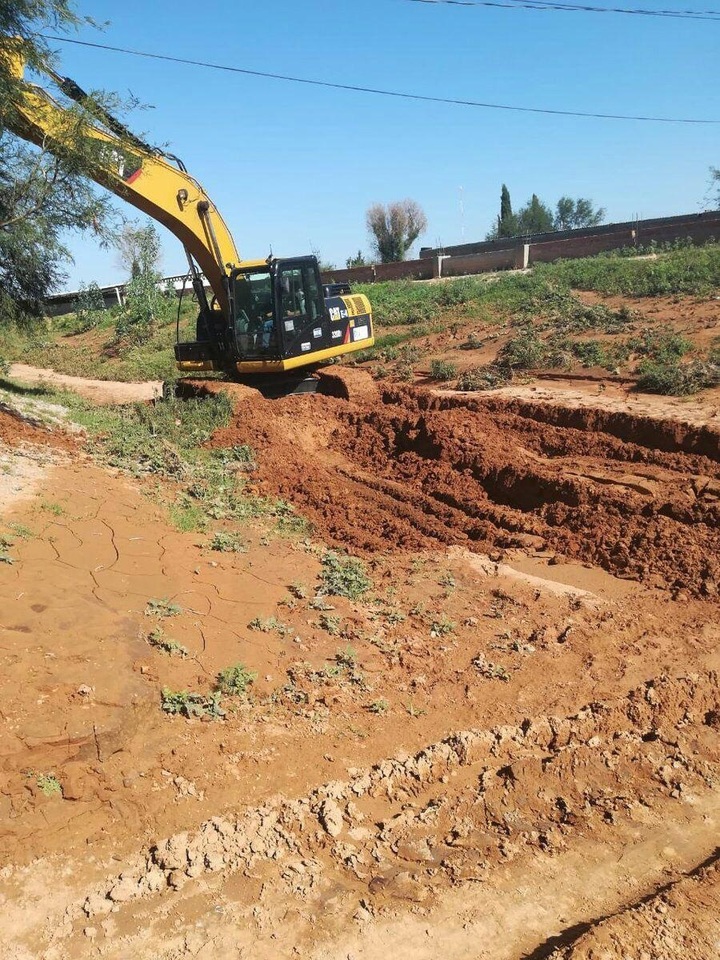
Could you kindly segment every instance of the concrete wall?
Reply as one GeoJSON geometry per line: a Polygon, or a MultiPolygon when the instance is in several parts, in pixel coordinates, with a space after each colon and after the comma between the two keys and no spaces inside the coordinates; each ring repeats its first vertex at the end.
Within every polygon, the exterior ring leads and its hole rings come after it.
{"type": "Polygon", "coordinates": [[[507,269],[521,269],[536,263],[593,256],[599,253],[632,247],[642,248],[654,242],[659,244],[689,239],[695,243],[704,243],[713,238],[720,240],[720,211],[700,214],[605,225],[600,227],[538,235],[533,238],[522,238],[465,245],[441,250],[424,249],[419,260],[328,272],[323,275],[323,281],[371,282],[394,279],[423,279],[469,275],[507,269]]]}
{"type": "Polygon", "coordinates": [[[671,238],[685,235],[685,228],[689,228],[691,232],[702,228],[703,222],[720,220],[720,210],[701,213],[622,222],[572,230],[533,234],[524,237],[504,238],[496,240],[475,242],[439,248],[421,248],[419,258],[432,258],[439,255],[461,256],[497,250],[512,249],[520,243],[534,244],[569,239],[577,239],[625,232],[629,236],[634,229],[640,244],[649,242],[649,238],[655,235],[671,238]]]}
{"type": "Polygon", "coordinates": [[[516,249],[508,249],[462,256],[449,256],[441,258],[441,276],[446,277],[474,274],[499,270],[512,269],[516,267],[516,249]]]}

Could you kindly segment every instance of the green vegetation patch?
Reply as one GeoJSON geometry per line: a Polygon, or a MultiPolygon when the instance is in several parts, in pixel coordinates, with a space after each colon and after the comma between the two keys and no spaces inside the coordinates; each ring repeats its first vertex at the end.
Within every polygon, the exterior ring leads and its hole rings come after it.
{"type": "Polygon", "coordinates": [[[174,691],[164,686],[161,695],[161,702],[162,710],[171,715],[179,715],[187,718],[208,716],[213,719],[218,719],[225,716],[225,712],[221,706],[222,693],[218,690],[206,695],[198,693],[185,691],[174,691]]]}
{"type": "Polygon", "coordinates": [[[720,289],[720,244],[713,243],[700,247],[689,246],[659,254],[657,258],[634,260],[617,253],[605,254],[590,258],[563,261],[550,265],[534,268],[534,272],[560,283],[569,288],[592,290],[607,294],[623,294],[637,296],[660,296],[674,294],[686,294],[707,295],[720,289]]]}
{"type": "Polygon", "coordinates": [[[216,681],[216,688],[222,693],[228,695],[241,697],[246,695],[249,687],[253,684],[257,677],[257,673],[247,670],[243,664],[239,663],[220,671],[217,676],[216,681]]]}
{"type": "Polygon", "coordinates": [[[322,557],[322,570],[320,575],[321,587],[321,594],[345,597],[355,600],[363,596],[370,588],[372,584],[364,565],[360,559],[342,555],[332,551],[327,551],[322,557]]]}

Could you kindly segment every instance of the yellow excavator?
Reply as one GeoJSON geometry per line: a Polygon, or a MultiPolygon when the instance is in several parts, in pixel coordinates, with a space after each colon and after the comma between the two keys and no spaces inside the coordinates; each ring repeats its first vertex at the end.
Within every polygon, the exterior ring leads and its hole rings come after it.
{"type": "MultiPolygon", "coordinates": [[[[47,68],[46,72],[70,101],[88,105],[94,122],[83,125],[83,134],[92,143],[94,160],[89,175],[97,182],[168,228],[181,241],[187,256],[191,281],[199,306],[195,341],[175,343],[175,357],[181,371],[222,371],[235,378],[258,380],[296,370],[300,371],[374,344],[371,308],[367,298],[342,284],[323,285],[317,260],[314,256],[241,260],[229,229],[212,201],[177,157],[143,142],[107,111],[98,107],[75,82],[47,68]],[[203,275],[213,293],[208,300],[203,275]]],[[[77,124],[73,111],[55,100],[45,89],[23,80],[25,64],[21,44],[13,38],[0,37],[0,53],[21,85],[21,94],[13,103],[4,124],[11,132],[51,152],[66,143],[77,124]]]]}

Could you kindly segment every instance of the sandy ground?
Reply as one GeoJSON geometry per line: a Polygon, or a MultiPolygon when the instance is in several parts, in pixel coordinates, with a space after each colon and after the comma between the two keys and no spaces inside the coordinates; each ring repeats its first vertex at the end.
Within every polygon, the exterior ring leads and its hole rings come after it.
{"type": "MultiPolygon", "coordinates": [[[[78,441],[0,412],[0,437],[22,499],[3,499],[0,527],[10,562],[0,563],[0,940],[9,959],[311,957],[320,960],[433,957],[580,960],[715,958],[719,948],[717,872],[720,628],[717,615],[720,461],[714,401],[699,403],[690,417],[601,395],[593,405],[569,394],[570,386],[468,398],[405,388],[360,388],[350,375],[333,393],[268,401],[239,386],[229,387],[236,417],[212,444],[251,443],[257,453],[256,491],[290,500],[315,525],[312,539],[279,537],[254,526],[241,527],[244,553],[209,551],[208,535],[175,532],[144,483],[101,468],[83,454],[78,441]],[[222,721],[168,716],[160,708],[160,688],[208,690],[217,671],[239,661],[258,675],[249,698],[235,701],[222,721]],[[373,589],[362,600],[315,599],[323,542],[365,557],[373,589]],[[172,657],[148,641],[158,627],[188,653],[172,657]]],[[[218,389],[215,383],[186,383],[188,394],[218,389]]]]}
{"type": "Polygon", "coordinates": [[[137,383],[124,383],[76,377],[59,373],[51,369],[39,368],[21,363],[11,363],[7,376],[18,383],[41,386],[46,385],[55,389],[72,391],[96,403],[103,404],[112,404],[148,401],[162,396],[162,383],[158,381],[137,383]]]}

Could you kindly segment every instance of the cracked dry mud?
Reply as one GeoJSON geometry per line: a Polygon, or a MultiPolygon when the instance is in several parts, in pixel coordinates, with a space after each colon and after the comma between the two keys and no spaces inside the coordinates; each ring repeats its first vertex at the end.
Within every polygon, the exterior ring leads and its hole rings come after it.
{"type": "MultiPolygon", "coordinates": [[[[709,413],[707,423],[502,396],[470,400],[408,389],[360,390],[348,374],[331,378],[335,394],[267,401],[243,387],[227,386],[236,408],[232,425],[213,436],[212,444],[251,443],[257,453],[256,491],[286,498],[315,523],[314,538],[365,556],[374,582],[373,597],[357,602],[334,598],[326,619],[312,604],[321,562],[310,544],[242,527],[247,552],[229,555],[208,550],[208,534],[178,534],[152,498],[150,485],[101,468],[60,434],[0,418],[6,453],[39,466],[24,497],[4,506],[0,533],[28,529],[10,548],[13,564],[1,564],[0,941],[8,958],[310,957],[318,960],[449,957],[573,960],[709,960],[720,952],[718,866],[720,703],[717,602],[718,436],[709,413]],[[239,660],[258,674],[251,696],[217,723],[163,716],[159,688],[208,690],[217,671],[239,660]],[[170,658],[146,641],[157,622],[189,655],[170,658]],[[146,612],[151,598],[172,601],[182,612],[159,621],[146,612]],[[44,795],[38,776],[54,775],[63,795],[44,795]],[[252,630],[251,621],[274,617],[283,629],[252,630]]],[[[218,389],[198,382],[187,391],[218,389]]]]}

